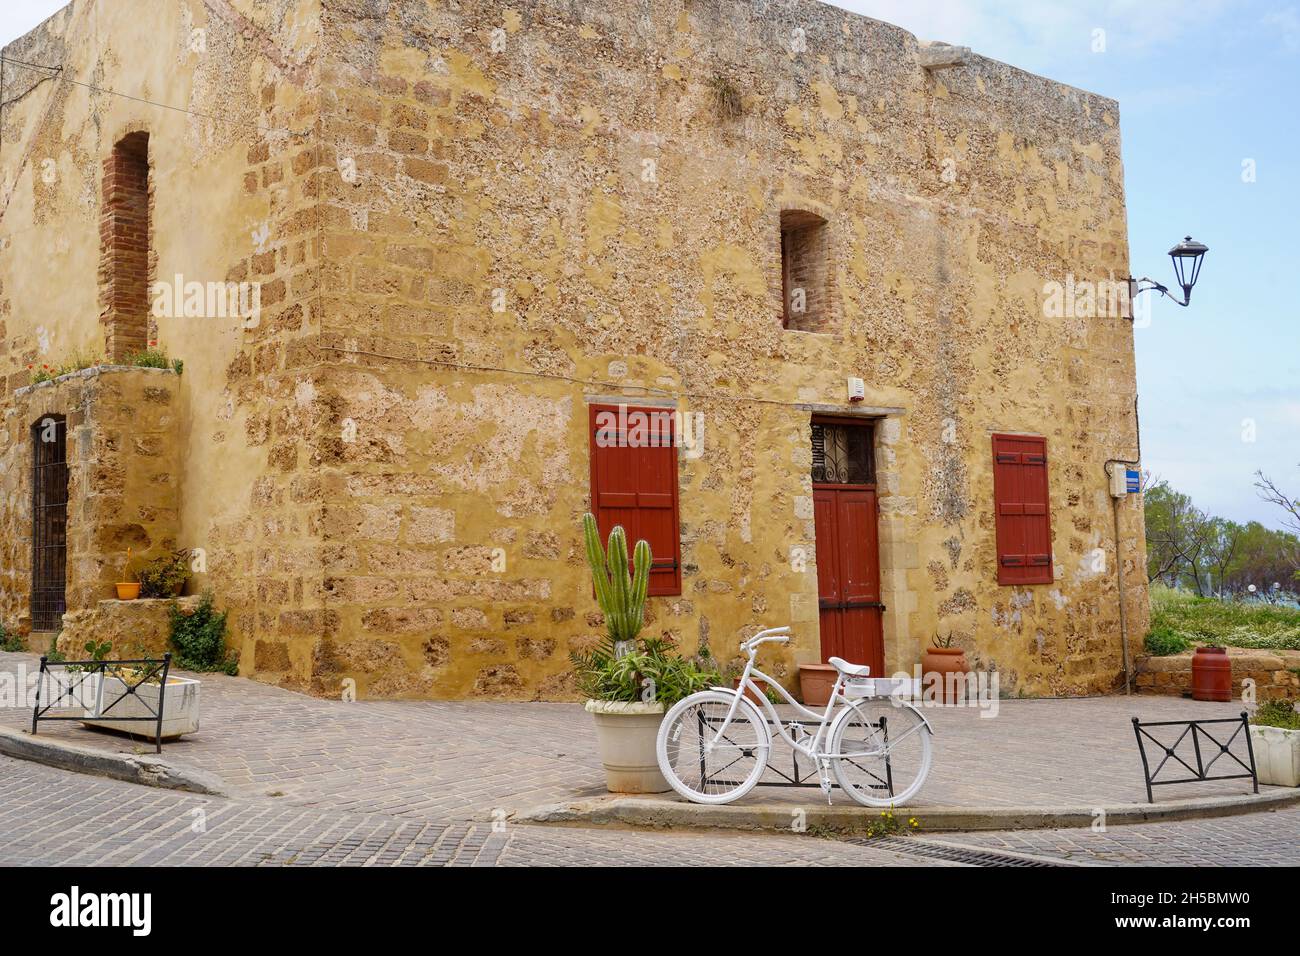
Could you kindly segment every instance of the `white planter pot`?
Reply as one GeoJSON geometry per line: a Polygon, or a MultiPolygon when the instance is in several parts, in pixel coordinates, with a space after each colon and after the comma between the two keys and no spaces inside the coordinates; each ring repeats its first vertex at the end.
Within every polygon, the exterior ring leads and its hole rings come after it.
{"type": "Polygon", "coordinates": [[[1259,783],[1277,786],[1300,787],[1300,731],[1268,726],[1250,725],[1251,742],[1256,764],[1259,783]]]}
{"type": "Polygon", "coordinates": [[[605,770],[608,791],[618,793],[661,793],[671,789],[658,768],[656,740],[665,709],[661,703],[652,704],[587,700],[585,708],[594,718],[602,763],[605,770]]]}
{"type": "MultiPolygon", "coordinates": [[[[117,700],[124,692],[126,685],[120,678],[109,675],[99,681],[95,694],[94,705],[86,709],[83,724],[153,738],[157,725],[151,721],[116,719],[126,717],[147,717],[158,711],[158,700],[161,687],[156,683],[146,683],[136,686],[134,694],[117,700]],[[100,717],[107,710],[107,716],[100,717]]],[[[169,676],[163,701],[162,738],[171,740],[199,730],[199,680],[169,676]]]]}

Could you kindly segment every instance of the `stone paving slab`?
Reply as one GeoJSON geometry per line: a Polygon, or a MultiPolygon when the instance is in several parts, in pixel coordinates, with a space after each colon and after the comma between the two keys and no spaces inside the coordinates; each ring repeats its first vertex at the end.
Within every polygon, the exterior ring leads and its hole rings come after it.
{"type": "MultiPolygon", "coordinates": [[[[495,810],[515,811],[605,794],[591,718],[575,703],[540,703],[323,700],[246,679],[198,674],[203,680],[201,729],[197,735],[164,745],[164,757],[218,775],[233,796],[258,797],[273,793],[290,802],[350,813],[377,813],[428,820],[487,820],[495,810]]],[[[1130,720],[1135,714],[1145,720],[1232,717],[1241,705],[1205,703],[1159,695],[1057,700],[1004,700],[996,718],[981,718],[974,708],[929,708],[925,713],[936,729],[934,770],[912,808],[1057,806],[1096,807],[1145,802],[1142,772],[1130,720]]],[[[146,753],[149,745],[72,723],[41,726],[40,736],[115,752],[146,753]]],[[[1167,787],[1157,792],[1157,801],[1248,794],[1248,780],[1167,787]]],[[[761,801],[798,806],[821,792],[763,787],[761,801]]],[[[0,653],[0,671],[35,670],[37,655],[0,653]]],[[[0,726],[22,729],[31,723],[27,708],[0,707],[0,726]]],[[[853,805],[838,789],[832,796],[837,804],[853,805]]]]}
{"type": "Polygon", "coordinates": [[[875,846],[860,846],[807,836],[592,831],[448,821],[437,823],[373,814],[348,814],[271,800],[239,800],[161,790],[0,757],[0,866],[236,866],[267,867],[338,866],[731,866],[786,865],[883,866],[952,865],[875,846]]]}
{"type": "Polygon", "coordinates": [[[1106,828],[1102,831],[1083,829],[966,833],[950,837],[941,834],[926,839],[995,851],[1006,851],[1104,865],[1208,866],[1300,866],[1300,807],[1292,807],[1234,817],[1106,828]]]}

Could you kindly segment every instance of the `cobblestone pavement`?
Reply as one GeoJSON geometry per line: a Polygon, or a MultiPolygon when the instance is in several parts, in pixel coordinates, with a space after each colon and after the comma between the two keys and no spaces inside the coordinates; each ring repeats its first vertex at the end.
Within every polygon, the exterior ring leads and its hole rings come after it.
{"type": "Polygon", "coordinates": [[[491,823],[430,823],[377,814],[347,814],[292,805],[276,800],[242,800],[184,794],[73,773],[0,757],[0,865],[375,866],[554,866],[685,865],[937,865],[893,851],[795,835],[670,833],[508,826],[495,833],[491,823]]]}
{"type": "MultiPolygon", "coordinates": [[[[576,703],[534,703],[323,700],[245,679],[203,674],[201,733],[163,747],[166,757],[214,772],[228,782],[234,795],[248,799],[276,793],[281,801],[349,813],[377,813],[426,820],[479,820],[497,809],[517,810],[605,793],[591,719],[576,703]]],[[[927,708],[926,713],[936,729],[934,769],[912,808],[922,815],[926,806],[1095,806],[1143,802],[1146,796],[1130,718],[1171,719],[1234,716],[1241,705],[1205,703],[1167,697],[1000,701],[998,717],[982,719],[975,708],[927,708]]],[[[146,751],[145,745],[69,722],[42,725],[41,735],[112,750],[146,751]]],[[[1162,788],[1160,799],[1249,793],[1242,781],[1162,788]]],[[[0,653],[0,671],[35,670],[36,655],[0,653]]],[[[30,727],[29,709],[0,706],[0,725],[30,727]]],[[[765,787],[761,799],[805,803],[809,792],[765,787]]],[[[779,744],[773,760],[790,759],[779,744]]],[[[837,789],[835,801],[850,803],[837,789]]]]}
{"type": "Polygon", "coordinates": [[[926,840],[975,846],[993,851],[1010,851],[1071,861],[1113,865],[1206,866],[1300,866],[1300,807],[1288,807],[1274,811],[1208,819],[1109,827],[1105,832],[1094,832],[1089,829],[1030,830],[933,835],[926,840]]]}
{"type": "Polygon", "coordinates": [[[1112,827],[1105,833],[1077,830],[922,835],[866,845],[788,834],[641,831],[506,825],[497,833],[490,822],[434,822],[377,814],[351,814],[291,804],[277,799],[234,799],[186,794],[84,775],[0,757],[0,865],[375,866],[675,866],[724,865],[945,866],[966,865],[918,853],[916,843],[980,848],[998,853],[1027,854],[1075,864],[1189,866],[1300,864],[1300,807],[1229,818],[1112,827]]]}

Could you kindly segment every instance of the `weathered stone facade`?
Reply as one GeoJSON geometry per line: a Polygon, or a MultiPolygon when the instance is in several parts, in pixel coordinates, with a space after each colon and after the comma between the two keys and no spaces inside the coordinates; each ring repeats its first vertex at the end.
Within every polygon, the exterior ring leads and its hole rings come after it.
{"type": "Polygon", "coordinates": [[[89,607],[113,593],[114,582],[122,581],[129,547],[136,555],[174,550],[180,530],[179,488],[181,444],[177,376],[169,370],[100,366],[16,390],[7,400],[0,440],[0,485],[4,492],[0,619],[27,630],[32,559],[31,492],[33,444],[32,426],[58,414],[66,417],[68,485],[66,592],[68,608],[89,607]]]}
{"type": "MultiPolygon", "coordinates": [[[[935,631],[953,632],[976,666],[998,668],[1004,692],[1077,694],[1113,689],[1121,675],[1114,536],[1104,463],[1138,458],[1132,325],[1120,316],[1050,318],[1043,304],[1045,283],[1129,275],[1117,104],[978,57],[953,70],[925,71],[910,33],[808,0],[609,1],[179,0],[146,25],[121,0],[78,1],[5,52],[9,59],[63,64],[66,76],[190,111],[186,114],[6,68],[4,127],[2,159],[12,187],[1,226],[0,357],[13,443],[31,423],[21,395],[29,365],[112,344],[98,280],[102,163],[127,132],[149,131],[151,278],[260,283],[260,317],[152,317],[148,335],[187,363],[175,384],[179,547],[204,547],[209,567],[190,587],[212,587],[228,609],[243,673],[333,695],[351,677],[363,696],[567,697],[567,654],[601,633],[580,542],[579,516],[590,507],[588,403],[631,402],[704,415],[703,453],[680,458],[682,595],[651,599],[651,628],[728,657],[747,628],[792,623],[798,639],[768,661],[775,675],[794,681],[794,663],[819,661],[817,581],[814,556],[810,415],[828,411],[874,418],[886,666],[911,668],[935,631]],[[990,435],[1004,431],[1048,438],[1054,582],[1014,588],[997,585],[990,435]],[[783,329],[784,223],[821,225],[801,247],[826,251],[812,320],[783,329]],[[847,403],[846,378],[865,379],[866,401],[847,403]]],[[[21,616],[24,493],[21,469],[5,471],[3,614],[21,616]]],[[[1145,633],[1146,603],[1140,502],[1120,507],[1130,635],[1145,633]]]]}

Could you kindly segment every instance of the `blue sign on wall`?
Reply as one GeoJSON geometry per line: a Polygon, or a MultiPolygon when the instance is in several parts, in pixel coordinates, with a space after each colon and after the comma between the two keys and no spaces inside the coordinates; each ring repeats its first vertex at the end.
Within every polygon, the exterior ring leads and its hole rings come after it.
{"type": "Polygon", "coordinates": [[[1127,493],[1138,493],[1141,489],[1141,475],[1140,470],[1130,469],[1126,469],[1127,493]]]}

